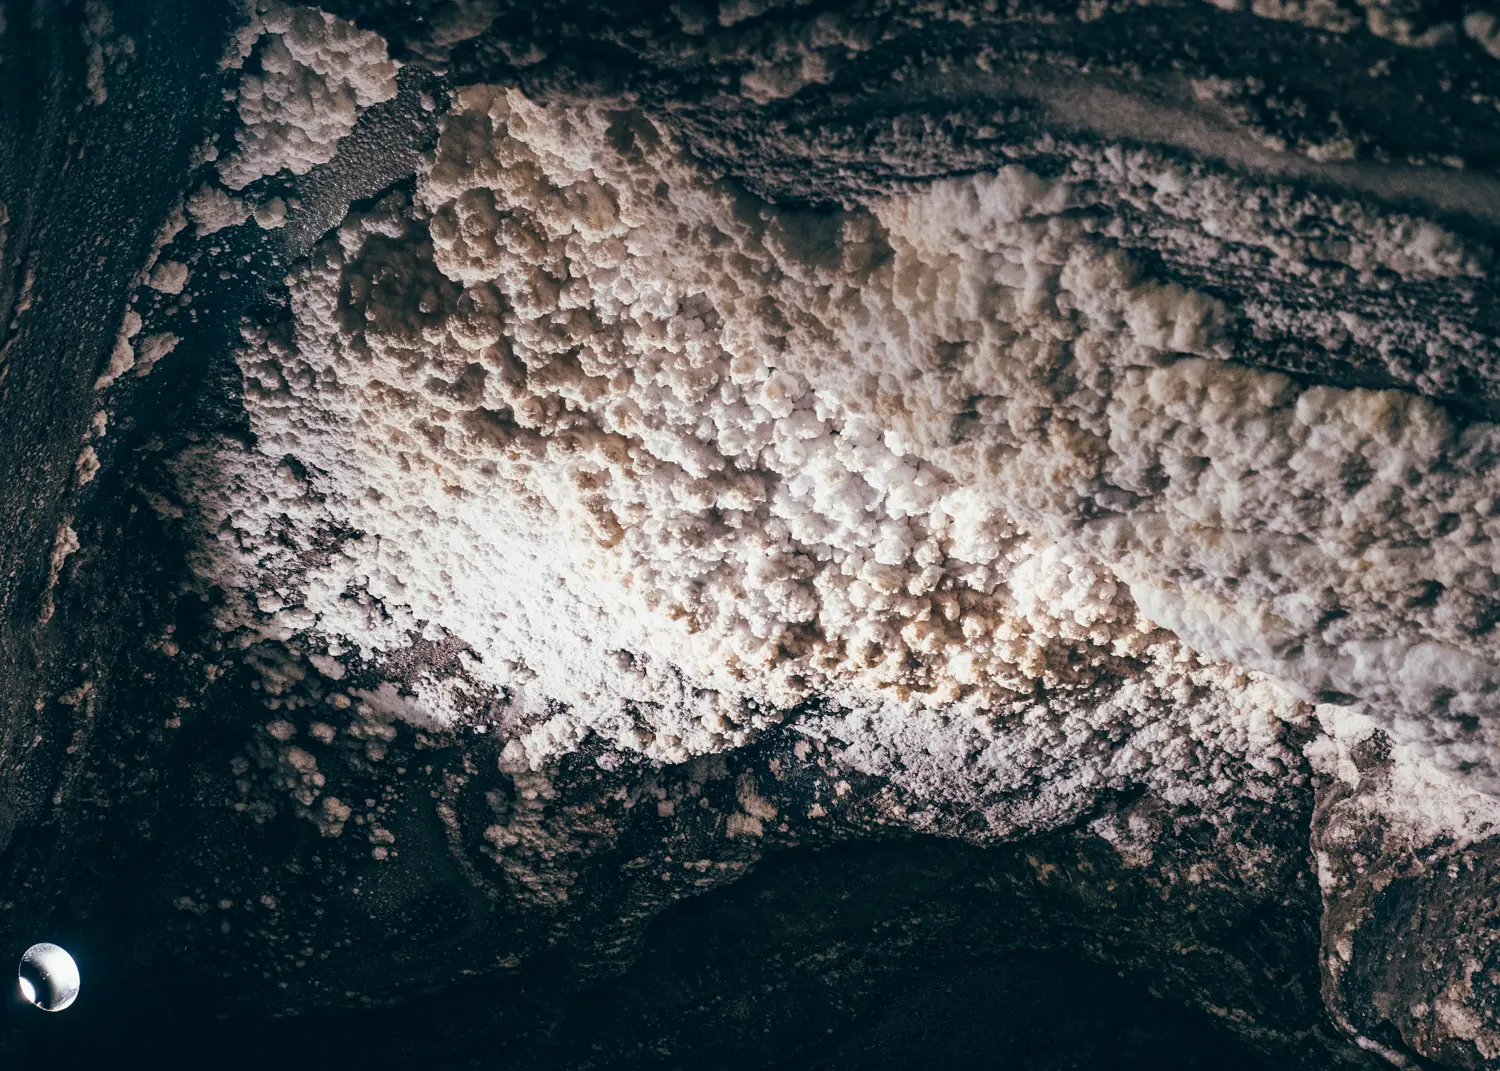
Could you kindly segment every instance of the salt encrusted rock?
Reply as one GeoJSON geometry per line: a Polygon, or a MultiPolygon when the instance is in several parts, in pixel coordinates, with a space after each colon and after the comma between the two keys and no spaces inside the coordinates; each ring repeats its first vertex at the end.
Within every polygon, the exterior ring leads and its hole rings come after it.
{"type": "Polygon", "coordinates": [[[271,2],[262,6],[239,36],[240,60],[249,55],[259,37],[259,72],[241,75],[237,99],[241,128],[236,134],[238,149],[217,165],[223,182],[235,191],[284,169],[299,176],[332,159],[340,141],[352,131],[361,112],[396,96],[396,64],[388,58],[385,42],[379,35],[358,29],[354,24],[312,7],[271,2]]]}
{"type": "MultiPolygon", "coordinates": [[[[119,964],[159,947],[206,980],[204,1007],[297,1013],[452,985],[424,1016],[423,1046],[485,1035],[486,1057],[520,1067],[559,1038],[562,1067],[772,1050],[824,985],[856,1019],[885,1004],[919,1019],[951,963],[1001,963],[1012,987],[1062,977],[1077,956],[1140,1018],[1110,1038],[1124,1046],[1177,1008],[1225,1026],[1215,1037],[1291,1066],[1496,1062],[1493,968],[1494,425],[1480,418],[1500,395],[1487,221],[1494,222],[1492,16],[1427,4],[1011,5],[525,5],[477,0],[431,10],[340,0],[330,12],[261,3],[230,55],[238,137],[223,155],[201,133],[191,167],[217,163],[231,191],[202,184],[125,270],[143,287],[86,372],[107,385],[187,342],[180,357],[86,405],[118,408],[35,470],[77,501],[20,501],[52,565],[11,578],[58,648],[54,686],[22,697],[45,734],[6,733],[42,853],[58,828],[70,910],[87,919],[88,887],[142,927],[97,938],[119,964]],[[423,173],[384,192],[358,174],[418,107],[445,127],[423,173]],[[626,968],[629,1025],[565,1017],[574,985],[626,968]],[[110,854],[75,847],[101,832],[159,862],[149,890],[111,885],[110,854]],[[396,106],[393,55],[445,65],[457,97],[405,80],[396,106]],[[223,381],[220,332],[243,324],[244,407],[223,381]],[[116,615],[137,631],[122,662],[87,646],[116,615]],[[914,997],[870,1001],[872,978],[922,978],[914,997]],[[753,953],[726,967],[714,935],[742,936],[753,953]],[[164,446],[178,457],[179,496],[155,472],[164,446]],[[353,199],[359,208],[320,242],[315,232],[353,199]],[[172,571],[184,536],[196,575],[172,571]],[[212,396],[170,401],[200,377],[212,396]]],[[[1002,1028],[1017,1007],[965,973],[951,1028],[1002,1028]]],[[[119,108],[143,65],[124,50],[79,84],[119,108]]],[[[21,261],[18,315],[65,308],[46,272],[21,261]]],[[[365,1045],[412,1020],[384,1012],[349,1013],[365,1045]]],[[[6,358],[15,390],[48,363],[23,345],[6,358]]],[[[330,1022],[298,1029],[308,1057],[340,1043],[330,1022]]],[[[63,170],[90,175],[92,141],[63,170]]]]}
{"type": "Polygon", "coordinates": [[[250,210],[241,199],[233,197],[217,186],[204,184],[186,201],[186,212],[195,225],[196,235],[201,237],[209,235],[226,228],[240,225],[250,217],[250,210]]]}
{"type": "MultiPolygon", "coordinates": [[[[422,218],[396,198],[346,223],[293,282],[291,334],[252,335],[243,356],[247,403],[267,463],[291,454],[314,473],[315,514],[368,535],[298,580],[306,623],[378,651],[402,644],[405,632],[437,627],[471,645],[486,665],[529,664],[543,693],[580,711],[546,730],[558,740],[577,738],[576,716],[613,736],[631,725],[631,704],[655,703],[667,666],[725,709],[724,734],[661,707],[649,753],[678,758],[744,742],[747,702],[788,707],[820,694],[862,709],[1005,711],[1039,681],[1084,683],[1114,663],[1181,640],[1198,653],[1268,673],[1305,699],[1338,692],[1366,700],[1439,763],[1493,786],[1485,727],[1447,731],[1482,708],[1500,680],[1487,621],[1497,580],[1488,517],[1493,428],[1456,429],[1440,409],[1407,393],[1302,388],[1286,377],[1233,365],[1222,302],[1144,276],[1077,207],[1086,192],[1012,167],[829,216],[777,211],[703,177],[643,115],[598,109],[538,106],[510,90],[462,92],[418,192],[422,218]],[[603,650],[645,654],[654,675],[614,674],[603,650]],[[1440,693],[1452,721],[1417,727],[1440,693]],[[379,615],[343,598],[357,577],[379,615]],[[501,590],[515,613],[492,612],[501,590]]],[[[1367,233],[1372,255],[1390,262],[1452,242],[1367,233]]],[[[247,508],[208,505],[208,527],[233,514],[245,548],[263,543],[247,508]]],[[[235,588],[241,564],[204,559],[205,576],[235,588]]],[[[1451,255],[1430,270],[1473,270],[1451,255]]]]}

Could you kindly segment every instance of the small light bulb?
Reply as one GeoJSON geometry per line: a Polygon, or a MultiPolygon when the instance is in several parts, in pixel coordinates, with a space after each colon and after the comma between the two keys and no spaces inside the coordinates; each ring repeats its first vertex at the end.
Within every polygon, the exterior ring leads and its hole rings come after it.
{"type": "Polygon", "coordinates": [[[66,950],[54,944],[44,942],[33,945],[22,956],[18,970],[18,987],[23,998],[37,1007],[50,1012],[63,1011],[76,1000],[80,986],[80,977],[77,964],[66,950]]]}

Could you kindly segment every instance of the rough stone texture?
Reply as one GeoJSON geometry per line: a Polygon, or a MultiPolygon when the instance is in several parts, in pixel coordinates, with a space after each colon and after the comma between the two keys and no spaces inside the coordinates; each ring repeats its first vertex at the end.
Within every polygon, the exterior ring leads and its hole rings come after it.
{"type": "MultiPolygon", "coordinates": [[[[10,1008],[0,1029],[5,1055],[85,1068],[147,1051],[158,1064],[543,1067],[982,1066],[1005,1057],[1024,1067],[1496,1066],[1500,1056],[1494,800],[1470,767],[1433,768],[1383,712],[1342,693],[1290,698],[1252,744],[1197,717],[1191,689],[1163,701],[1196,795],[1152,767],[1068,796],[1070,809],[1035,817],[1025,808],[1126,740],[1059,741],[1008,781],[987,769],[985,733],[941,712],[887,728],[878,748],[859,715],[819,700],[764,712],[746,744],[676,762],[590,734],[533,764],[508,745],[559,714],[554,699],[480,688],[465,644],[438,632],[378,654],[329,656],[328,636],[259,637],[217,627],[218,598],[194,576],[177,459],[223,437],[251,440],[235,353],[241,325],[285,319],[289,273],[348,212],[408,197],[452,86],[511,85],[535,101],[639,108],[708,172],[784,212],[834,219],[933,179],[1019,166],[1089,191],[1082,215],[1159,284],[1189,288],[1222,303],[1225,344],[1254,369],[1287,372],[1301,386],[1391,387],[1439,401],[1460,434],[1498,411],[1500,356],[1494,237],[1500,221],[1500,64],[1487,11],[1450,5],[825,3],[335,3],[326,10],[384,36],[402,68],[396,98],[366,106],[328,163],[242,183],[223,229],[161,227],[200,190],[216,200],[214,157],[237,144],[231,40],[239,13],[201,5],[6,5],[0,44],[0,451],[4,467],[0,865],[5,948],[52,938],[76,951],[84,995],[63,1017],[10,1008]],[[462,682],[477,699],[454,724],[422,727],[347,697],[436,679],[462,682]],[[1370,259],[1360,243],[1394,226],[1415,260],[1370,259]],[[185,285],[150,286],[165,263],[186,266],[185,285]]],[[[1067,688],[1037,688],[1037,708],[1072,732],[1145,668],[1125,656],[1067,688]]],[[[312,561],[353,533],[287,527],[283,543],[312,561]]],[[[1434,596],[1417,590],[1388,608],[1391,621],[1420,619],[1434,596]]]]}
{"type": "Polygon", "coordinates": [[[1495,900],[1493,889],[1496,847],[1490,821],[1471,831],[1435,830],[1391,820],[1376,801],[1400,775],[1390,740],[1377,730],[1352,744],[1342,770],[1320,783],[1312,836],[1323,890],[1323,986],[1331,1014],[1373,1051],[1398,1054],[1403,1042],[1423,1056],[1448,1066],[1490,1067],[1498,1053],[1494,1017],[1495,900]]]}

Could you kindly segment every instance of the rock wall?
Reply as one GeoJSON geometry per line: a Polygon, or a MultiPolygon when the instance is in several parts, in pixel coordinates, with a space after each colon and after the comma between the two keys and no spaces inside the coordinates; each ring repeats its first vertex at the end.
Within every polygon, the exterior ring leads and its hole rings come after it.
{"type": "MultiPolygon", "coordinates": [[[[203,102],[192,115],[137,99],[179,149],[167,181],[148,132],[75,133],[76,163],[152,196],[78,209],[21,164],[21,118],[0,195],[17,239],[0,251],[24,391],[0,401],[58,458],[7,548],[32,579],[7,590],[15,679],[5,761],[21,803],[3,854],[20,888],[4,927],[16,938],[49,924],[94,953],[101,999],[74,1009],[103,1050],[139,1046],[159,1022],[189,1013],[169,1052],[276,1051],[558,1066],[920,1064],[938,1021],[953,1061],[1006,1050],[1048,1066],[1183,1059],[1484,1067],[1499,1057],[1486,893],[1497,811],[1495,401],[1500,60],[1488,11],[1414,6],[923,4],[513,5],[263,4],[206,17],[195,50],[96,1],[0,35],[12,73],[21,36],[79,34],[57,99],[119,109],[131,78],[165,93],[173,48],[203,102]],[[101,257],[95,331],[49,421],[31,400],[55,380],[61,276],[41,270],[72,249],[43,211],[133,242],[101,257]],[[1038,1010],[976,1024],[978,995],[1038,1010]],[[819,1038],[793,1012],[811,999],[832,1003],[819,1038]],[[1112,1027],[1065,1000],[1070,986],[1096,993],[1112,1027]],[[90,137],[137,152],[100,165],[90,137]],[[1111,1046],[1127,1018],[1143,1041],[1111,1046]]],[[[19,1051],[54,1028],[15,1017],[7,1035],[19,1051]]]]}

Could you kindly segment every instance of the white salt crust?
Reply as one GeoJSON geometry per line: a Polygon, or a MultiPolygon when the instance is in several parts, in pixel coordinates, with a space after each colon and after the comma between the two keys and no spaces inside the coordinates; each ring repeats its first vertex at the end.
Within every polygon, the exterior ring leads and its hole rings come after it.
{"type": "MultiPolygon", "coordinates": [[[[1134,777],[1165,793],[1270,792],[1297,761],[1280,741],[1320,694],[1342,693],[1413,756],[1472,791],[1497,788],[1488,705],[1500,679],[1490,615],[1497,591],[1495,427],[1458,427],[1423,398],[1398,392],[1307,387],[1232,363],[1217,301],[1146,277],[1083,212],[1086,185],[1017,169],[937,183],[862,211],[812,215],[771,207],[705,176],[644,116],[596,107],[539,107],[517,93],[477,86],[460,92],[411,205],[397,195],[341,226],[290,278],[294,324],[249,332],[240,357],[255,449],[215,443],[184,456],[181,481],[205,535],[194,567],[225,594],[220,623],[272,641],[343,642],[373,656],[451,634],[472,648],[471,679],[538,711],[509,750],[534,768],[593,732],[665,762],[739,745],[796,703],[821,695],[843,711],[808,720],[808,731],[840,741],[844,760],[928,797],[986,801],[993,829],[1035,828],[1076,817],[1099,790],[1134,777]]],[[[1387,216],[1335,255],[1427,278],[1477,271],[1445,231],[1387,216]]],[[[373,714],[444,726],[472,701],[460,682],[428,681],[409,695],[356,696],[373,714]]],[[[1098,166],[1145,166],[1117,151],[1098,166]]]]}
{"type": "MultiPolygon", "coordinates": [[[[734,28],[766,14],[768,8],[755,0],[727,0],[718,4],[716,21],[699,5],[673,5],[673,13],[686,35],[708,38],[718,55],[732,55],[748,64],[737,85],[742,95],[761,104],[792,97],[806,88],[831,82],[849,59],[882,43],[882,35],[895,33],[877,14],[824,11],[812,17],[776,24],[770,33],[763,24],[734,28]]],[[[1462,18],[1446,17],[1403,0],[1204,0],[1221,10],[1298,24],[1320,33],[1345,34],[1365,32],[1400,46],[1426,50],[1459,45],[1467,39],[1490,56],[1500,59],[1500,15],[1481,8],[1471,8],[1462,18]]],[[[924,6],[925,15],[936,23],[947,20],[955,32],[964,33],[975,19],[971,4],[935,2],[924,6]]],[[[1082,0],[1072,14],[1085,24],[1120,12],[1122,5],[1101,0],[1082,0]]],[[[1334,141],[1314,155],[1341,158],[1354,147],[1334,141]]],[[[1157,6],[1150,0],[1135,0],[1138,7],[1157,6]]]]}
{"type": "Polygon", "coordinates": [[[158,261],[150,271],[147,280],[147,285],[161,293],[171,295],[179,295],[187,284],[189,273],[188,267],[181,262],[169,259],[158,261]]]}
{"type": "Polygon", "coordinates": [[[1356,0],[1352,3],[1342,3],[1337,0],[1207,0],[1216,6],[1229,11],[1248,11],[1260,17],[1297,23],[1316,30],[1341,34],[1360,28],[1401,46],[1426,49],[1451,45],[1467,36],[1495,58],[1500,59],[1500,33],[1495,32],[1496,15],[1482,9],[1471,10],[1462,20],[1434,18],[1399,0],[1356,0]]]}
{"type": "MultiPolygon", "coordinates": [[[[767,6],[755,0],[727,0],[718,4],[716,20],[710,13],[714,5],[672,5],[672,12],[685,35],[705,39],[718,56],[733,56],[747,65],[738,85],[741,95],[761,103],[793,97],[807,87],[831,82],[850,59],[892,39],[900,25],[867,10],[824,11],[810,17],[754,22],[767,14],[767,6]]],[[[1442,12],[1403,0],[1203,0],[1221,10],[1298,24],[1319,33],[1344,34],[1368,33],[1402,47],[1427,50],[1471,45],[1500,60],[1500,13],[1471,5],[1460,18],[1457,8],[1442,12]]],[[[939,1],[924,5],[924,15],[936,25],[946,21],[954,33],[965,33],[973,24],[975,12],[971,4],[939,1]]],[[[1082,0],[1071,14],[1084,24],[1120,13],[1125,5],[1101,0],[1082,0]]],[[[1319,151],[1341,157],[1345,149],[1336,140],[1319,151]]],[[[1155,7],[1153,0],[1136,0],[1135,6],[1155,7]]]]}
{"type": "Polygon", "coordinates": [[[55,615],[55,592],[68,557],[80,549],[81,544],[75,531],[72,526],[72,517],[65,517],[59,527],[55,537],[49,560],[49,575],[38,619],[38,624],[45,625],[55,615]]]}
{"type": "Polygon", "coordinates": [[[257,223],[262,229],[271,230],[277,229],[285,225],[287,214],[287,203],[282,197],[273,197],[254,210],[253,215],[257,223]]]}
{"type": "Polygon", "coordinates": [[[136,364],[136,354],[131,341],[140,331],[143,325],[143,321],[139,314],[132,309],[126,311],[106,368],[96,380],[94,386],[94,390],[103,390],[136,364]]]}
{"type": "Polygon", "coordinates": [[[226,228],[240,225],[250,218],[250,210],[241,199],[232,197],[219,187],[205,183],[186,200],[186,214],[194,223],[196,236],[203,237],[226,228]]]}
{"type": "Polygon", "coordinates": [[[362,111],[395,97],[397,64],[388,57],[386,42],[378,34],[360,30],[352,23],[314,8],[273,2],[257,4],[247,25],[241,30],[226,65],[240,66],[259,44],[260,72],[242,74],[236,100],[242,127],[236,132],[237,148],[217,165],[224,184],[235,191],[284,169],[298,176],[334,158],[339,141],[352,131],[362,111]]]}
{"type": "Polygon", "coordinates": [[[90,483],[101,467],[95,448],[91,445],[85,445],[75,462],[74,471],[74,479],[77,486],[82,487],[90,483]]]}
{"type": "Polygon", "coordinates": [[[103,0],[86,0],[83,10],[82,36],[85,48],[86,82],[92,104],[103,105],[108,99],[107,75],[122,73],[135,53],[135,41],[127,35],[116,35],[111,4],[103,0]]]}

